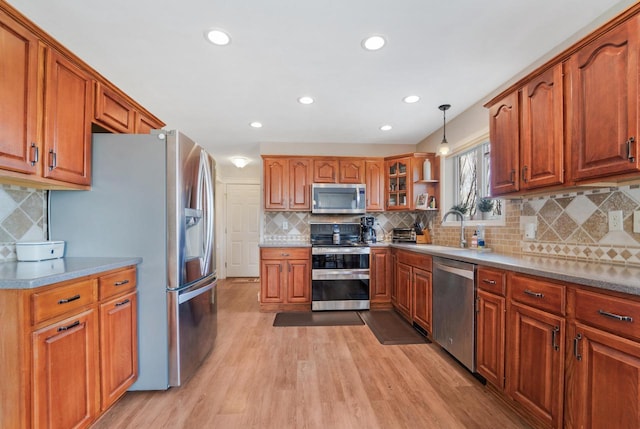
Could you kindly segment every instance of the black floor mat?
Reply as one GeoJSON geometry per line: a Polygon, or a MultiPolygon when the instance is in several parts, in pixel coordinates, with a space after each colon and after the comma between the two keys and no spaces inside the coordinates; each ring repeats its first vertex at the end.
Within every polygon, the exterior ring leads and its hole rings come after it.
{"type": "Polygon", "coordinates": [[[323,311],[321,312],[289,312],[277,313],[274,320],[273,325],[278,327],[293,326],[330,326],[353,325],[363,325],[364,323],[356,311],[323,311]]]}
{"type": "Polygon", "coordinates": [[[361,317],[374,334],[381,344],[388,345],[413,344],[419,344],[430,343],[431,341],[422,335],[397,313],[393,310],[372,310],[368,311],[362,311],[359,313],[361,317]]]}

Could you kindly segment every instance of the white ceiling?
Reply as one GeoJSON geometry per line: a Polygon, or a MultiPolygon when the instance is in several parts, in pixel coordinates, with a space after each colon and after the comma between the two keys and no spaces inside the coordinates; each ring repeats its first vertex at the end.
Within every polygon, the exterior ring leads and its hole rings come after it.
{"type": "Polygon", "coordinates": [[[446,118],[451,119],[492,92],[610,8],[620,0],[327,0],[321,1],[299,0],[8,0],[16,8],[166,123],[168,128],[178,128],[210,150],[221,164],[231,155],[241,154],[259,161],[259,142],[415,144],[443,125],[439,104],[452,104],[446,118]],[[224,48],[207,43],[202,31],[213,26],[227,30],[233,42],[224,48]],[[361,40],[371,34],[383,34],[389,43],[376,53],[362,50],[361,40]],[[317,102],[305,107],[296,101],[300,95],[312,95],[317,102]],[[404,104],[401,98],[412,93],[423,97],[417,104],[404,104]],[[248,126],[253,120],[265,124],[260,130],[248,126]],[[393,125],[391,132],[378,130],[383,123],[393,125]]]}

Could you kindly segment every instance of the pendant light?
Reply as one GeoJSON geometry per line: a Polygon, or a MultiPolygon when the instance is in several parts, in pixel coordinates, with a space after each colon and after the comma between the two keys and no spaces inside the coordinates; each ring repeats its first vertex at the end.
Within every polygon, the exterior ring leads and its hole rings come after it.
{"type": "Polygon", "coordinates": [[[446,155],[449,153],[450,149],[449,145],[446,139],[446,111],[452,106],[448,104],[444,104],[439,106],[439,111],[440,109],[443,113],[443,138],[440,145],[439,152],[442,155],[446,155]]]}

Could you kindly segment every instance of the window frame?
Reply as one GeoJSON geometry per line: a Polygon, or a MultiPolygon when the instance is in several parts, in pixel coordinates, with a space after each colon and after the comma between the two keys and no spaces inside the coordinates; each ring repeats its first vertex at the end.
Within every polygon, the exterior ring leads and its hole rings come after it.
{"type": "MultiPolygon", "coordinates": [[[[454,150],[447,155],[441,155],[441,164],[442,168],[441,173],[441,217],[456,203],[457,197],[457,188],[459,190],[457,161],[459,156],[474,150],[477,150],[479,146],[483,146],[490,143],[488,129],[462,143],[454,150]]],[[[506,207],[504,199],[501,199],[503,208],[502,213],[487,219],[470,218],[469,215],[465,215],[465,225],[470,226],[476,226],[481,224],[487,226],[502,226],[506,225],[504,208],[506,207]]],[[[480,183],[477,184],[478,199],[484,197],[485,192],[489,192],[490,169],[488,175],[485,168],[481,168],[481,176],[480,183]]],[[[442,226],[459,226],[461,221],[450,215],[446,222],[442,222],[442,226]]],[[[478,154],[479,161],[484,162],[483,158],[486,156],[488,161],[490,158],[490,154],[481,148],[478,154]]]]}

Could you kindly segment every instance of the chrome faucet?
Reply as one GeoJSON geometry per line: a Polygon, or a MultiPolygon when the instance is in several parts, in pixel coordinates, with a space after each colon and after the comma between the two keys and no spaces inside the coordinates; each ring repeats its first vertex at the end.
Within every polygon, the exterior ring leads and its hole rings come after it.
{"type": "Polygon", "coordinates": [[[442,219],[442,223],[444,223],[450,214],[454,214],[458,216],[460,220],[461,233],[460,236],[460,246],[461,248],[465,248],[467,243],[465,238],[464,229],[464,216],[460,211],[456,210],[449,210],[449,211],[445,213],[442,219]]]}

